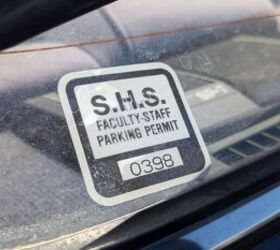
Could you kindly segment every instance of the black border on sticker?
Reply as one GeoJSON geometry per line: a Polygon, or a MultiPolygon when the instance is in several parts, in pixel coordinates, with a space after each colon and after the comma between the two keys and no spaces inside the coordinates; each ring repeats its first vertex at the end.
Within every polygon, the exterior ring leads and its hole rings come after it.
{"type": "Polygon", "coordinates": [[[76,125],[91,175],[95,189],[102,197],[110,198],[137,190],[174,179],[192,174],[200,171],[204,168],[206,160],[204,154],[186,110],[175,82],[170,72],[164,69],[159,68],[157,69],[151,69],[136,71],[115,73],[111,74],[91,76],[87,76],[73,79],[68,82],[66,86],[66,92],[73,117],[75,121],[76,125]],[[163,75],[167,78],[190,136],[189,138],[179,140],[144,148],[142,148],[100,159],[95,159],[81,115],[74,91],[76,86],[98,83],[108,81],[132,78],[137,78],[155,75],[163,75]],[[148,175],[141,176],[133,179],[123,181],[117,163],[118,161],[164,149],[177,146],[185,166],[181,166],[148,175]]]}

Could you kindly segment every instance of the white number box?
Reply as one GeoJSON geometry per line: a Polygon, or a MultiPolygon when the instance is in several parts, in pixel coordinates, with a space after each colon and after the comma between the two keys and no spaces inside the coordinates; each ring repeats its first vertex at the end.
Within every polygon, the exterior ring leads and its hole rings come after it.
{"type": "Polygon", "coordinates": [[[154,173],[183,165],[182,159],[177,147],[167,149],[162,150],[147,154],[119,161],[118,160],[118,164],[123,180],[127,180],[154,173]]]}

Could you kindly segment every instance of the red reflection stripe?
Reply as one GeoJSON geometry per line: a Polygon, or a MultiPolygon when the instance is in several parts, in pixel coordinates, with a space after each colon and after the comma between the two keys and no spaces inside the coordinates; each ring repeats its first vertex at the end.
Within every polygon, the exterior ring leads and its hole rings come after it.
{"type": "Polygon", "coordinates": [[[47,47],[35,48],[16,50],[9,50],[0,52],[0,55],[14,54],[21,53],[34,52],[52,50],[68,48],[75,47],[82,47],[92,45],[96,45],[110,43],[123,41],[128,40],[137,40],[144,39],[150,37],[154,37],[167,35],[171,35],[180,33],[184,33],[202,30],[212,28],[219,28],[253,22],[267,19],[272,18],[279,17],[280,15],[278,12],[274,12],[274,13],[267,15],[246,18],[234,21],[215,24],[205,25],[198,26],[172,30],[159,32],[155,32],[138,35],[134,35],[125,37],[116,37],[100,40],[93,40],[84,42],[61,45],[47,47]]]}

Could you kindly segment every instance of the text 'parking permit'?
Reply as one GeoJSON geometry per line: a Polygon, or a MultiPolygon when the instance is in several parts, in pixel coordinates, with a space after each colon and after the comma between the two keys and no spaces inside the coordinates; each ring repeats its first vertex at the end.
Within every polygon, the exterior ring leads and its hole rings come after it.
{"type": "Polygon", "coordinates": [[[76,152],[82,171],[88,192],[95,201],[103,205],[115,205],[178,185],[192,180],[206,170],[210,163],[210,158],[200,133],[185,99],[183,90],[175,73],[169,66],[161,63],[147,63],[71,73],[64,76],[59,82],[58,91],[76,152]]]}

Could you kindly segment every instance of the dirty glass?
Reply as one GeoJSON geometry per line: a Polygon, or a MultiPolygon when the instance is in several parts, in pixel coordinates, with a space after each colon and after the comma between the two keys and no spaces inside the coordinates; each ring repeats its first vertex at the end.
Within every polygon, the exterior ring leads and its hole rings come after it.
{"type": "Polygon", "coordinates": [[[259,159],[278,150],[280,145],[280,51],[278,2],[266,0],[232,0],[228,1],[210,0],[193,1],[177,0],[170,1],[152,0],[141,0],[135,1],[121,0],[34,37],[23,43],[0,53],[0,248],[10,248],[16,246],[43,247],[48,244],[59,249],[77,248],[106,232],[121,222],[132,213],[197,187],[259,159]],[[65,119],[57,93],[57,81],[66,73],[83,70],[146,62],[163,62],[171,66],[177,73],[185,92],[185,96],[190,105],[211,155],[212,163],[209,173],[193,182],[112,207],[104,207],[93,202],[87,194],[65,119]]]}

